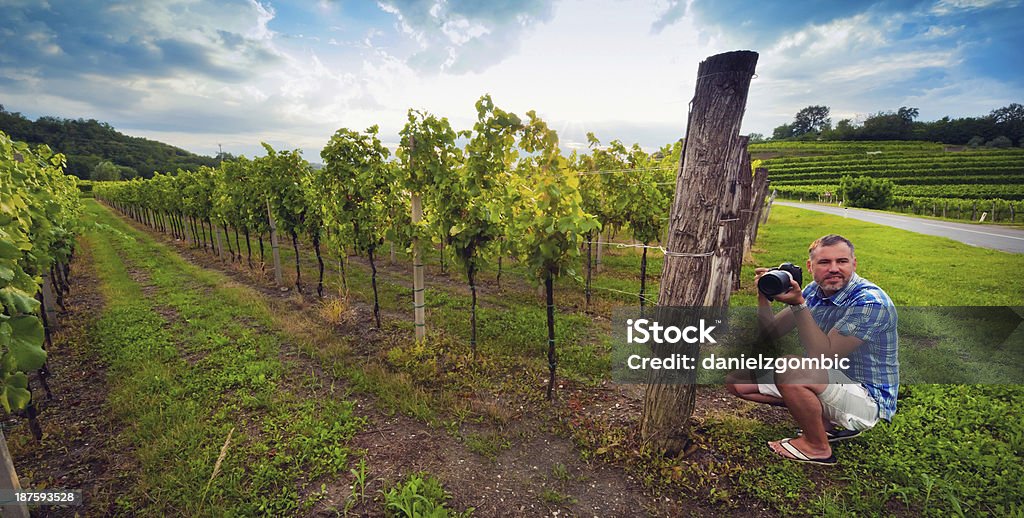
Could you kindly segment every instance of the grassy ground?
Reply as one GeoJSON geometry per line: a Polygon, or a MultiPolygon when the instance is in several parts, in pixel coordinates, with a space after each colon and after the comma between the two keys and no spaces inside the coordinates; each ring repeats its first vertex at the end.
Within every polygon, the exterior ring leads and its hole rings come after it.
{"type": "MultiPolygon", "coordinates": [[[[694,500],[722,512],[769,508],[774,513],[841,515],[858,514],[1020,514],[1024,425],[1012,416],[1024,393],[1021,385],[905,385],[895,421],[835,450],[841,463],[833,472],[781,461],[769,453],[764,442],[794,433],[784,414],[723,398],[721,388],[702,391],[695,429],[699,453],[684,459],[652,459],[636,455],[636,401],[608,393],[610,308],[631,303],[639,286],[639,254],[628,248],[606,253],[589,315],[578,279],[560,278],[556,295],[560,388],[559,401],[550,406],[542,402],[546,339],[543,305],[518,264],[507,268],[499,291],[493,269],[481,274],[478,360],[472,360],[468,350],[468,290],[457,272],[440,276],[432,256],[427,296],[431,340],[425,346],[411,343],[411,274],[407,264],[381,268],[380,287],[386,342],[373,341],[376,352],[354,347],[337,355],[361,355],[364,365],[341,367],[356,388],[377,394],[380,405],[443,427],[481,455],[496,456],[509,446],[503,434],[466,432],[464,424],[479,419],[505,421],[533,413],[576,442],[583,456],[619,465],[665,496],[694,500]]],[[[248,423],[234,432],[229,454],[209,491],[233,511],[302,510],[315,500],[316,479],[303,473],[334,474],[352,464],[329,455],[303,454],[331,447],[345,460],[351,456],[346,442],[360,423],[347,407],[323,409],[300,388],[316,382],[287,383],[288,362],[275,355],[263,341],[289,341],[295,336],[268,331],[282,326],[260,302],[217,286],[219,278],[141,240],[129,241],[117,234],[92,234],[98,257],[110,306],[110,336],[99,335],[115,372],[133,383],[112,393],[125,399],[126,421],[145,424],[127,435],[128,447],[140,450],[151,469],[140,472],[139,488],[121,503],[126,512],[194,512],[199,507],[174,508],[185,493],[204,487],[232,423],[248,423]],[[302,425],[285,416],[325,414],[345,415],[337,431],[313,416],[302,425]],[[172,451],[190,461],[171,469],[162,469],[172,451]],[[254,488],[269,496],[257,505],[241,497],[254,488]],[[130,353],[114,345],[135,339],[146,346],[130,353]],[[240,467],[244,462],[261,467],[258,477],[240,467]],[[142,495],[160,490],[159,505],[142,495]],[[247,417],[267,413],[266,423],[247,417]],[[226,358],[212,350],[228,346],[226,358]],[[275,461],[283,451],[290,463],[275,461]]],[[[1024,266],[1023,256],[983,250],[943,239],[777,206],[755,250],[754,262],[763,266],[804,259],[808,242],[825,233],[840,232],[857,243],[858,271],[887,290],[898,305],[1023,305],[1024,280],[1012,273],[1024,266]]],[[[911,324],[902,352],[905,364],[921,364],[921,374],[951,371],[978,359],[968,355],[952,365],[939,359],[966,351],[957,324],[931,315],[905,319],[911,324]]],[[[367,266],[354,259],[347,268],[353,306],[371,300],[367,266]]],[[[656,294],[662,258],[655,251],[649,258],[648,294],[656,294]]],[[[734,305],[751,305],[755,297],[745,272],[744,288],[733,296],[734,305]]],[[[308,288],[313,277],[311,254],[304,254],[304,278],[308,288]]],[[[118,225],[94,205],[89,211],[112,227],[118,225]]],[[[329,320],[343,318],[326,303],[320,313],[329,320]]],[[[293,263],[290,249],[282,248],[287,273],[293,263]]],[[[550,494],[550,499],[573,499],[576,495],[550,494]]],[[[328,281],[332,291],[340,284],[334,275],[328,281]]],[[[353,316],[370,326],[366,312],[353,316]]]]}
{"type": "MultiPolygon", "coordinates": [[[[652,462],[659,470],[693,470],[684,478],[714,501],[726,502],[738,492],[760,499],[780,511],[829,515],[868,514],[942,514],[946,512],[1001,514],[1021,511],[1024,491],[1011,480],[1020,475],[1023,427],[1012,409],[1024,396],[1021,385],[906,384],[922,379],[954,382],[966,376],[977,380],[996,371],[998,380],[1022,380],[1019,349],[995,351],[975,346],[975,327],[952,307],[953,313],[906,307],[901,314],[902,366],[905,383],[899,413],[892,424],[880,426],[861,440],[837,447],[842,463],[835,473],[823,477],[813,469],[779,461],[768,453],[763,442],[792,434],[792,425],[766,424],[740,410],[711,411],[703,421],[706,444],[731,460],[716,467],[714,476],[691,465],[652,462]]],[[[1024,278],[1013,274],[1024,266],[1024,256],[982,249],[935,237],[921,235],[882,226],[785,207],[774,208],[771,223],[763,227],[752,263],[745,266],[743,289],[733,295],[733,305],[753,305],[755,296],[749,281],[753,265],[775,265],[785,261],[804,262],[808,243],[825,233],[840,232],[857,244],[858,272],[885,288],[898,306],[1024,306],[1024,278]]],[[[604,256],[605,269],[595,280],[598,309],[635,301],[635,296],[606,290],[638,291],[639,252],[620,248],[604,256]]],[[[498,318],[497,330],[513,330],[505,335],[488,333],[482,343],[508,353],[508,336],[536,344],[544,343],[539,333],[530,333],[542,319],[536,299],[504,295],[501,316],[487,314],[482,321],[498,318]]],[[[426,299],[434,309],[430,322],[452,329],[465,340],[465,298],[449,293],[426,299]]],[[[568,371],[585,373],[589,379],[599,379],[608,366],[604,348],[593,353],[593,362],[567,357],[559,366],[568,371]]],[[[584,328],[559,316],[560,339],[585,343],[584,328]]],[[[579,305],[579,285],[574,279],[562,279],[557,300],[579,305]]],[[[595,452],[614,442],[615,432],[606,430],[603,437],[581,434],[581,444],[595,452]]],[[[661,263],[658,252],[652,252],[648,293],[656,293],[661,263]]]]}
{"type": "MultiPolygon", "coordinates": [[[[429,502],[429,509],[451,510],[443,504],[449,497],[432,474],[411,471],[440,448],[460,463],[447,462],[449,471],[508,459],[512,441],[534,438],[517,430],[476,426],[489,414],[500,420],[511,413],[495,405],[453,400],[453,392],[472,390],[494,364],[447,365],[445,378],[430,363],[438,355],[392,338],[407,328],[386,317],[384,329],[376,332],[364,321],[342,329],[315,319],[366,318],[365,307],[352,307],[337,299],[315,306],[295,295],[238,284],[220,272],[189,263],[168,246],[135,229],[98,205],[88,204],[89,231],[84,239],[99,275],[100,290],[108,303],[83,341],[100,353],[109,377],[109,409],[122,426],[114,440],[134,467],[117,483],[125,488],[109,511],[124,514],[212,515],[235,514],[319,514],[346,511],[351,502],[356,514],[379,514],[429,502]],[[387,477],[382,466],[363,462],[399,448],[381,432],[392,421],[377,422],[368,433],[377,443],[355,436],[367,423],[354,409],[353,400],[368,403],[364,395],[350,396],[349,390],[373,394],[372,406],[386,413],[400,412],[447,431],[457,440],[432,439],[430,446],[415,451],[387,477]],[[314,364],[299,357],[298,351],[324,362],[314,364]],[[462,457],[471,452],[484,460],[473,463],[462,457]],[[354,443],[374,450],[361,455],[354,443]],[[281,310],[293,305],[301,311],[281,310]]],[[[599,491],[585,499],[578,488],[593,483],[594,471],[574,466],[588,475],[569,484],[552,484],[580,497],[554,502],[522,492],[520,498],[503,500],[529,510],[539,500],[543,509],[554,510],[601,502],[599,491]]],[[[431,437],[438,429],[403,425],[394,440],[413,445],[405,435],[431,437]]],[[[451,338],[455,362],[468,362],[465,345],[451,338]]],[[[575,465],[571,448],[556,457],[562,467],[575,465]]],[[[382,293],[398,295],[399,285],[382,282],[382,293]]],[[[482,488],[492,476],[471,473],[482,488]]],[[[518,473],[498,471],[512,486],[518,473]]],[[[357,266],[351,280],[360,283],[364,275],[357,266]]],[[[470,484],[469,499],[481,494],[470,484]]]]}
{"type": "MultiPolygon", "coordinates": [[[[353,453],[348,444],[362,423],[351,405],[328,387],[318,387],[309,373],[296,372],[279,344],[290,339],[274,334],[265,315],[218,284],[216,278],[141,236],[136,240],[127,232],[92,229],[84,237],[93,252],[107,306],[88,338],[108,366],[109,408],[125,426],[117,442],[137,460],[139,469],[116,503],[116,513],[151,515],[289,514],[310,508],[316,501],[320,480],[349,470],[353,453]]],[[[105,210],[89,204],[88,218],[127,231],[105,210]]]]}
{"type": "MultiPolygon", "coordinates": [[[[858,210],[862,210],[884,214],[891,214],[925,219],[935,221],[941,221],[978,226],[978,227],[1015,228],[1019,229],[1024,227],[1024,215],[1016,214],[1013,222],[1008,219],[1000,219],[993,222],[990,217],[983,222],[976,220],[937,216],[933,216],[929,213],[916,214],[912,212],[903,212],[891,210],[884,210],[857,208],[858,210]]],[[[804,203],[819,203],[815,200],[809,199],[805,199],[804,203]]],[[[820,203],[834,207],[838,207],[838,203],[820,203]]],[[[799,201],[799,199],[779,198],[785,201],[799,201]]],[[[979,209],[978,214],[979,219],[981,213],[987,211],[979,209]]]]}

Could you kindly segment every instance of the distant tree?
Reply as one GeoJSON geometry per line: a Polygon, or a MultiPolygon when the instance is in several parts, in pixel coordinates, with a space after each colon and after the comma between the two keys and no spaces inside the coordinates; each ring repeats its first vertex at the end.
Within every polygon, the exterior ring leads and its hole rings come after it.
{"type": "Polygon", "coordinates": [[[992,111],[989,117],[994,122],[995,130],[998,135],[1004,135],[1012,141],[1024,138],[1024,106],[1017,103],[1013,103],[1005,107],[992,111]]]}
{"type": "Polygon", "coordinates": [[[986,140],[982,136],[976,135],[967,142],[967,146],[972,148],[976,148],[984,144],[986,140]]]}
{"type": "MultiPolygon", "coordinates": [[[[749,133],[749,143],[753,144],[754,143],[761,143],[766,141],[765,136],[760,133],[749,133]]],[[[651,157],[654,159],[659,159],[663,158],[656,153],[651,157]]]]}
{"type": "Polygon", "coordinates": [[[788,139],[794,136],[793,130],[793,126],[790,124],[784,124],[774,128],[773,133],[772,140],[783,140],[788,139]]]}
{"type": "Polygon", "coordinates": [[[1017,103],[1012,103],[1005,107],[994,110],[990,113],[990,117],[998,124],[1010,122],[1024,122],[1024,106],[1017,103]]]}
{"type": "Polygon", "coordinates": [[[906,140],[912,137],[914,120],[918,115],[918,108],[901,107],[897,112],[880,112],[866,119],[860,132],[858,138],[865,140],[906,140]]]}
{"type": "Polygon", "coordinates": [[[128,166],[116,165],[119,172],[119,179],[123,179],[128,180],[136,178],[139,176],[138,172],[133,168],[128,166]]]}
{"type": "Polygon", "coordinates": [[[121,179],[121,174],[119,168],[110,161],[102,161],[93,168],[90,177],[90,179],[94,181],[116,181],[121,179]]]}
{"type": "Polygon", "coordinates": [[[901,107],[897,112],[897,116],[898,116],[900,120],[908,124],[912,123],[919,115],[919,110],[916,108],[901,107]]]}
{"type": "Polygon", "coordinates": [[[841,178],[840,185],[840,193],[847,202],[848,206],[876,209],[885,209],[891,207],[893,200],[893,190],[894,184],[890,180],[881,178],[877,179],[866,176],[854,177],[848,175],[841,178]]]}
{"type": "Polygon", "coordinates": [[[820,133],[831,126],[830,110],[827,106],[817,105],[813,105],[802,109],[796,113],[792,127],[792,135],[798,137],[810,133],[820,133]]]}
{"type": "Polygon", "coordinates": [[[851,119],[843,119],[838,121],[835,128],[823,133],[823,137],[829,140],[853,140],[856,136],[858,129],[854,125],[851,119]]]}
{"type": "Polygon", "coordinates": [[[996,148],[1007,148],[1012,147],[1013,143],[1008,137],[1001,135],[994,139],[987,142],[985,147],[996,148]]]}

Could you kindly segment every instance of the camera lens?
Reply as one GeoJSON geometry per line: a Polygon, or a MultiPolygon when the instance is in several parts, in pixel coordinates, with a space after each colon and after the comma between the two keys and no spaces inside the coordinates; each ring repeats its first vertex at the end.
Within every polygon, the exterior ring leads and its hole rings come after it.
{"type": "Polygon", "coordinates": [[[788,292],[792,288],[791,283],[792,277],[788,272],[780,270],[773,270],[768,272],[759,279],[757,284],[759,291],[769,297],[773,297],[780,294],[788,292]]]}

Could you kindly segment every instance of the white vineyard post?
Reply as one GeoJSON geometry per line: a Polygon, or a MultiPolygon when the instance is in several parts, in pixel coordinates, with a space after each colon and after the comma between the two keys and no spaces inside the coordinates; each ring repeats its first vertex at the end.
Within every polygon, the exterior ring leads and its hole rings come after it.
{"type": "Polygon", "coordinates": [[[280,261],[279,242],[277,233],[275,220],[271,208],[269,200],[268,199],[267,204],[272,249],[272,253],[274,264],[275,283],[280,286],[282,283],[281,262],[280,261]]]}
{"type": "MultiPolygon", "coordinates": [[[[418,343],[425,339],[425,312],[424,291],[425,287],[421,248],[418,237],[413,237],[414,300],[415,338],[418,343]]],[[[422,218],[422,209],[421,196],[418,194],[412,194],[411,199],[411,217],[414,229],[422,218]]]]}
{"type": "Polygon", "coordinates": [[[221,237],[221,229],[215,222],[210,225],[214,228],[215,232],[216,248],[218,257],[223,258],[223,249],[221,237]]]}

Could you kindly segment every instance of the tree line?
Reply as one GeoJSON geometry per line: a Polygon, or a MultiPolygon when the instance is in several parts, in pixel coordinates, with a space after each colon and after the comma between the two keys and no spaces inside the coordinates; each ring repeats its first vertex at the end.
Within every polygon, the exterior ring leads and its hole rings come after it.
{"type": "Polygon", "coordinates": [[[68,119],[44,116],[33,121],[18,112],[9,112],[0,104],[0,129],[9,135],[11,139],[32,144],[44,144],[66,157],[66,172],[81,179],[104,180],[132,179],[137,177],[150,178],[157,172],[172,172],[179,169],[194,170],[201,166],[216,166],[221,157],[214,158],[200,155],[156,141],[122,134],[107,123],[91,119],[68,119]]]}
{"type": "MultiPolygon", "coordinates": [[[[996,109],[983,116],[956,118],[946,117],[930,122],[918,121],[919,108],[901,107],[895,111],[881,111],[869,116],[860,124],[850,119],[841,119],[833,125],[829,106],[819,105],[807,106],[796,113],[792,122],[778,126],[774,130],[770,140],[825,140],[858,141],[909,140],[940,142],[948,144],[1004,148],[1016,146],[1024,147],[1024,105],[1012,103],[1004,107],[996,109]]],[[[765,141],[764,135],[751,134],[751,142],[765,141]]]]}

